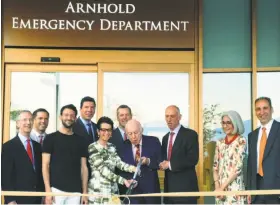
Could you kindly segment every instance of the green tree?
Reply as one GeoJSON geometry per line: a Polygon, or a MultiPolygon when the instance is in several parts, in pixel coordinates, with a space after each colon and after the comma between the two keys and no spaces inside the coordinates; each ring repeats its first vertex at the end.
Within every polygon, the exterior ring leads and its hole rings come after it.
{"type": "Polygon", "coordinates": [[[219,110],[219,104],[213,104],[215,105],[206,106],[203,111],[203,142],[204,156],[207,155],[207,151],[206,147],[207,145],[215,135],[216,134],[216,130],[212,128],[220,121],[221,114],[222,114],[219,110]]]}

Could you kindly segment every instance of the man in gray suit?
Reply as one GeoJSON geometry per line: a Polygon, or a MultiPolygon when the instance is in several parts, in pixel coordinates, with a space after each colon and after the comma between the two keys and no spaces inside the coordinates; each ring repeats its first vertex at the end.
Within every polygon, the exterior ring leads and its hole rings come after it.
{"type": "MultiPolygon", "coordinates": [[[[261,190],[280,189],[280,165],[279,161],[280,151],[280,123],[272,119],[273,108],[272,106],[271,99],[267,97],[261,97],[255,100],[255,113],[261,124],[259,128],[250,133],[248,137],[249,145],[248,165],[247,186],[247,190],[261,190]]],[[[255,204],[280,204],[280,200],[278,195],[259,195],[257,196],[248,196],[248,202],[255,204]]]]}

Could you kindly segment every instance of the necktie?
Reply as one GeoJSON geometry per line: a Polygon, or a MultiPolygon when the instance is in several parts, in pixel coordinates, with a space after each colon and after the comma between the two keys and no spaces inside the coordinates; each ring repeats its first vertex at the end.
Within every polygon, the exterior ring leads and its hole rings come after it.
{"type": "Polygon", "coordinates": [[[175,133],[173,131],[172,133],[171,131],[169,140],[168,153],[168,161],[170,161],[171,157],[173,142],[172,144],[173,140],[173,137],[175,133]]]}
{"type": "Polygon", "coordinates": [[[32,150],[30,142],[30,139],[28,139],[27,142],[27,153],[33,165],[33,157],[32,150]]]}
{"type": "Polygon", "coordinates": [[[43,143],[43,135],[39,135],[40,141],[41,146],[43,143]]]}
{"type": "Polygon", "coordinates": [[[262,164],[263,160],[263,157],[264,153],[267,140],[266,128],[264,126],[262,129],[262,135],[260,143],[259,152],[259,167],[258,171],[259,175],[263,176],[264,175],[263,170],[262,164]]]}
{"type": "Polygon", "coordinates": [[[135,163],[137,164],[139,162],[140,158],[140,145],[138,144],[139,145],[135,145],[136,150],[135,155],[135,163]]]}
{"type": "Polygon", "coordinates": [[[124,141],[128,140],[127,139],[127,136],[125,132],[124,134],[124,141]]]}
{"type": "Polygon", "coordinates": [[[93,135],[91,123],[89,123],[87,124],[88,128],[89,140],[90,143],[93,143],[94,141],[94,136],[93,135]]]}

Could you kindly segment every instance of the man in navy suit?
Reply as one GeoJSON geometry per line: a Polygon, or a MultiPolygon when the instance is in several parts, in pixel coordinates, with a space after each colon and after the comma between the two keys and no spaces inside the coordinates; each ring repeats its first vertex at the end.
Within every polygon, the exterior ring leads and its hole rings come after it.
{"type": "MultiPolygon", "coordinates": [[[[128,142],[124,144],[124,147],[122,160],[127,163],[133,165],[137,165],[140,159],[142,160],[141,176],[136,179],[138,181],[138,185],[132,190],[132,194],[156,193],[160,193],[160,188],[158,174],[159,164],[161,161],[161,146],[159,140],[155,137],[142,135],[143,130],[141,124],[135,120],[131,120],[126,123],[125,130],[129,140],[128,142]]],[[[132,204],[160,204],[161,202],[160,197],[131,197],[130,200],[132,204]]],[[[124,178],[131,179],[134,175],[130,173],[122,172],[121,174],[124,178]]]]}
{"type": "Polygon", "coordinates": [[[96,105],[94,98],[87,96],[83,98],[82,99],[80,103],[80,115],[74,124],[73,129],[74,133],[83,137],[87,140],[88,144],[88,145],[96,141],[97,141],[97,128],[95,123],[91,121],[95,113],[96,105]]]}
{"type": "MultiPolygon", "coordinates": [[[[80,103],[80,117],[78,117],[73,126],[73,132],[78,135],[85,138],[86,142],[87,142],[87,147],[98,139],[97,131],[97,127],[95,123],[91,121],[95,113],[96,105],[94,98],[87,96],[83,98],[82,99],[80,103]]],[[[88,175],[88,179],[92,178],[91,177],[91,171],[90,166],[88,161],[87,159],[88,175]]]]}
{"type": "MultiPolygon", "coordinates": [[[[260,122],[261,126],[249,134],[248,139],[249,143],[249,147],[247,178],[247,190],[263,190],[280,189],[280,165],[279,161],[280,151],[280,123],[276,121],[272,118],[273,109],[271,99],[267,97],[261,97],[255,100],[255,113],[260,122]]],[[[248,196],[248,202],[255,204],[280,204],[279,195],[260,195],[256,196],[248,196]]]]}
{"type": "MultiPolygon", "coordinates": [[[[33,120],[31,111],[25,110],[19,114],[17,121],[17,125],[19,129],[17,136],[7,142],[3,144],[2,150],[1,161],[1,167],[2,175],[1,173],[2,189],[4,191],[29,191],[33,192],[40,191],[44,191],[44,185],[42,175],[42,164],[41,145],[35,141],[30,138],[30,133],[32,129],[32,124],[33,120]]],[[[40,204],[42,197],[37,197],[29,196],[31,197],[19,196],[5,196],[5,204],[40,204]]]]}
{"type": "Polygon", "coordinates": [[[117,121],[118,119],[119,126],[113,130],[112,136],[109,141],[110,142],[116,146],[117,150],[119,156],[122,156],[123,151],[123,147],[126,140],[128,140],[128,138],[126,135],[125,131],[125,127],[127,122],[132,119],[132,112],[130,107],[126,105],[120,105],[117,109],[117,121]]]}

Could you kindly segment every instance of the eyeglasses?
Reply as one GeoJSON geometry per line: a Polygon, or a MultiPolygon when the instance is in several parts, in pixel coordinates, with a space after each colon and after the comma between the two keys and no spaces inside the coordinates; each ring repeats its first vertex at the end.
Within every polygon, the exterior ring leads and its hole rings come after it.
{"type": "Polygon", "coordinates": [[[222,121],[221,124],[223,126],[228,125],[232,125],[232,122],[230,121],[222,121]]]}
{"type": "Polygon", "coordinates": [[[112,131],[112,129],[101,128],[100,131],[105,132],[111,133],[112,131]]]}

